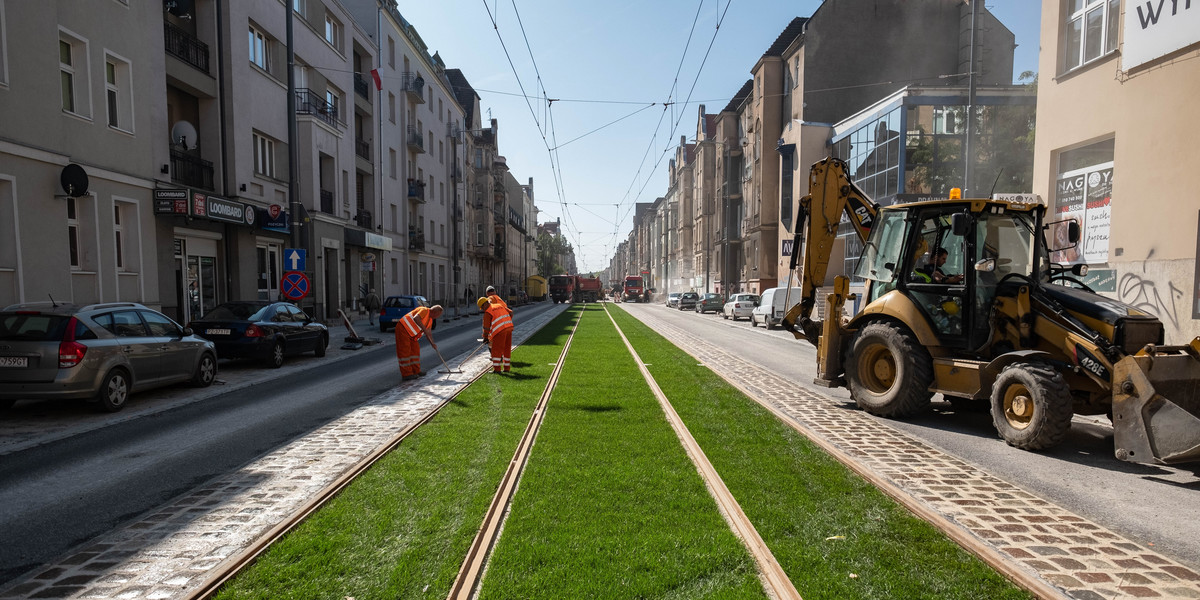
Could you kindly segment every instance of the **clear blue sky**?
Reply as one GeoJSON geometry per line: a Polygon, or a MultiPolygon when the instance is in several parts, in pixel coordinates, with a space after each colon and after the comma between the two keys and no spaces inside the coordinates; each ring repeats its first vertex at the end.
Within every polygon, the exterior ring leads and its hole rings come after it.
{"type": "MultiPolygon", "coordinates": [[[[707,112],[719,112],[750,76],[749,70],[793,17],[810,17],[820,1],[724,0],[648,0],[601,2],[550,0],[400,0],[400,10],[433,52],[438,51],[448,67],[461,69],[482,99],[483,118],[497,118],[499,148],[515,178],[524,184],[532,176],[539,223],[562,219],[565,235],[575,248],[580,272],[604,270],[616,247],[631,231],[633,202],[650,202],[667,191],[667,164],[681,136],[694,137],[698,104],[704,104],[707,112]],[[522,94],[539,97],[526,101],[522,94]]],[[[1024,70],[1036,71],[1041,0],[991,0],[987,6],[1017,37],[1014,78],[1024,70]]]]}

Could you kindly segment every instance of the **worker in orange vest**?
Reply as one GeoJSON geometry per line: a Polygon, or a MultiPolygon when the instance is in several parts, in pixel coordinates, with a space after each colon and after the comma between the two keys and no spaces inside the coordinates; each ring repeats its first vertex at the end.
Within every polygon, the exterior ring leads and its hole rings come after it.
{"type": "Polygon", "coordinates": [[[491,301],[486,297],[481,297],[476,303],[483,312],[483,339],[489,346],[492,361],[493,373],[511,372],[511,358],[512,336],[514,325],[512,318],[512,312],[504,303],[491,301]]]}
{"type": "Polygon", "coordinates": [[[436,351],[437,345],[431,335],[431,330],[435,327],[436,321],[443,313],[442,305],[435,305],[431,307],[418,306],[401,318],[395,328],[395,334],[396,352],[403,381],[414,379],[425,374],[420,368],[420,350],[419,341],[421,337],[427,336],[430,344],[436,351]]]}
{"type": "Polygon", "coordinates": [[[492,303],[498,303],[502,305],[506,308],[508,308],[507,302],[498,294],[493,286],[488,286],[485,292],[485,297],[492,303]]]}

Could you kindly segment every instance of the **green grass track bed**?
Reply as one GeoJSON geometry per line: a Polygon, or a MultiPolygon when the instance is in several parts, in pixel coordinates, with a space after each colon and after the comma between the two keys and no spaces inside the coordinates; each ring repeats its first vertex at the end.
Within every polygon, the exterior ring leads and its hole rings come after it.
{"type": "Polygon", "coordinates": [[[629,314],[613,306],[613,315],[682,419],[804,599],[976,599],[1029,598],[1027,594],[923,520],[916,517],[763,408],[629,314]]]}
{"type": "Polygon", "coordinates": [[[485,376],[465,389],[436,416],[304,522],[265,552],[254,564],[224,586],[216,597],[224,599],[345,599],[445,598],[553,369],[580,311],[569,309],[513,351],[515,376],[485,376]]]}
{"type": "Polygon", "coordinates": [[[482,582],[481,600],[545,598],[766,598],[752,559],[724,520],[603,308],[594,304],[586,308],[501,535],[482,582]]]}

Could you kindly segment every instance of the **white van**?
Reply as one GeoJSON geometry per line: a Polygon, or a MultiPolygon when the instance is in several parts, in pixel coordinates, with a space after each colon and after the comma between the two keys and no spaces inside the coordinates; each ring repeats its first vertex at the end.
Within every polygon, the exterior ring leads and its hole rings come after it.
{"type": "Polygon", "coordinates": [[[758,305],[751,311],[751,325],[756,326],[760,323],[764,324],[767,329],[771,329],[780,324],[783,318],[789,309],[801,301],[801,288],[797,287],[788,288],[778,287],[765,290],[760,297],[758,305]],[[785,298],[788,305],[785,307],[785,298]]]}

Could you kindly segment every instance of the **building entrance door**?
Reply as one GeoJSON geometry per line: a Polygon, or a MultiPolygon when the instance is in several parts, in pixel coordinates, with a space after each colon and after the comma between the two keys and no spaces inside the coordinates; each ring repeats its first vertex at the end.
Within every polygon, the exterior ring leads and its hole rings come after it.
{"type": "Polygon", "coordinates": [[[275,301],[280,299],[279,285],[282,275],[280,269],[282,251],[280,245],[267,243],[258,245],[257,250],[258,300],[275,301]]]}

